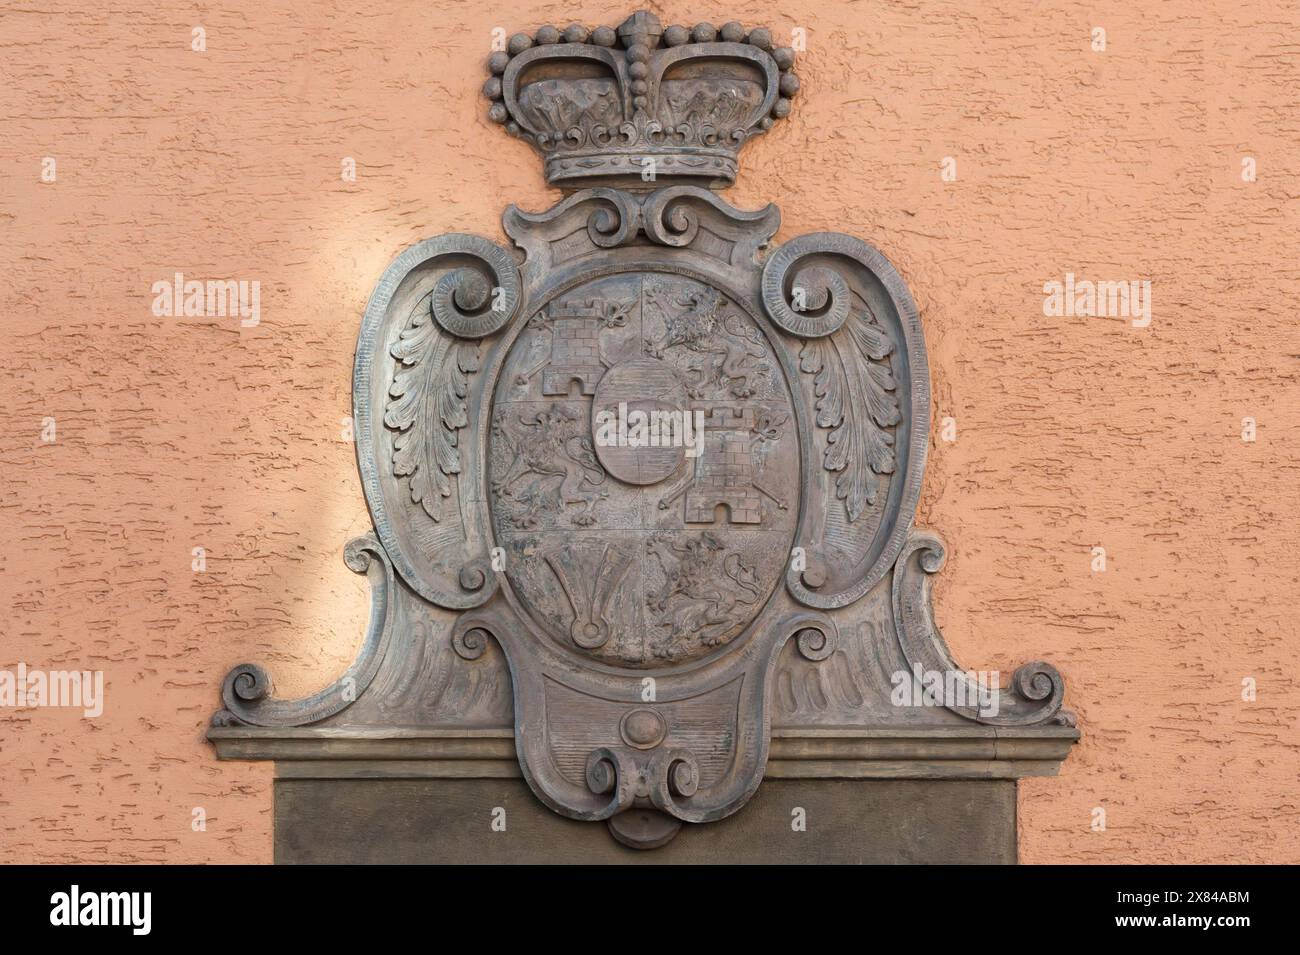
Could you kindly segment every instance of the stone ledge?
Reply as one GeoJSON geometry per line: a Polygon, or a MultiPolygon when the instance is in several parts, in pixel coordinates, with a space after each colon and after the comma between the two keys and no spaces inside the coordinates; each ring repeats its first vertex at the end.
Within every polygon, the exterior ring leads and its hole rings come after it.
{"type": "MultiPolygon", "coordinates": [[[[1057,775],[1060,763],[1080,736],[1077,728],[1055,725],[1036,727],[991,727],[972,724],[968,727],[890,728],[784,728],[773,731],[765,779],[1006,779],[1057,775]]],[[[505,728],[459,729],[330,727],[303,728],[221,727],[207,733],[221,760],[275,760],[278,778],[310,779],[415,778],[515,778],[520,776],[512,730],[505,728]]]]}

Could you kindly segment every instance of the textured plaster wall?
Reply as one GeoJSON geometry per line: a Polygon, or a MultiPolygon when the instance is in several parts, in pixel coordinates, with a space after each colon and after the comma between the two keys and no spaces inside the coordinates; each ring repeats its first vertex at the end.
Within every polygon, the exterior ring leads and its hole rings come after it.
{"type": "MultiPolygon", "coordinates": [[[[781,202],[784,238],[823,228],[850,230],[883,249],[911,284],[928,334],[936,420],[955,418],[958,440],[933,442],[919,521],[950,541],[950,561],[936,589],[937,614],[959,661],[1005,672],[1040,655],[1061,667],[1085,737],[1057,777],[1021,786],[1021,855],[1026,862],[1300,862],[1300,692],[1296,687],[1300,484],[1297,204],[1300,200],[1300,5],[1262,2],[734,2],[649,4],[666,23],[731,20],[808,30],[795,115],[748,148],[731,200],[742,207],[781,202]],[[1140,330],[1121,319],[1043,317],[1042,284],[1065,274],[1153,282],[1153,324],[1140,330]],[[1244,415],[1259,421],[1254,444],[1239,438],[1244,415]],[[1094,25],[1108,31],[1105,53],[1089,49],[1094,25]],[[1093,546],[1106,547],[1107,571],[1091,571],[1093,546]],[[957,181],[941,180],[942,157],[957,159],[957,181]],[[1107,831],[1091,832],[1093,807],[1105,807],[1107,831]],[[1257,158],[1258,181],[1241,180],[1246,155],[1257,158]],[[1244,677],[1258,681],[1258,700],[1241,701],[1244,677]]],[[[510,200],[535,211],[553,202],[531,150],[488,124],[479,90],[492,27],[618,23],[632,7],[613,3],[126,3],[48,3],[0,6],[0,226],[4,410],[0,446],[0,666],[104,669],[109,700],[101,719],[50,709],[0,710],[0,850],[5,861],[270,861],[271,766],[216,762],[202,737],[224,671],[243,659],[264,662],[288,696],[318,689],[351,662],[367,615],[366,583],[343,567],[341,545],[369,527],[350,444],[342,437],[356,329],[373,283],[401,248],[451,229],[500,237],[499,211],[510,200]],[[174,274],[261,281],[263,320],[154,318],[150,286],[174,274]],[[40,182],[42,157],[57,159],[57,181],[40,182]],[[206,548],[207,572],[191,572],[192,548],[206,548]],[[342,158],[356,158],[357,182],[340,180],[342,158]],[[208,50],[191,51],[191,28],[203,26],[208,50]],[[207,832],[191,831],[193,808],[207,810],[207,832]],[[57,441],[40,441],[44,418],[56,419],[57,441]]]]}

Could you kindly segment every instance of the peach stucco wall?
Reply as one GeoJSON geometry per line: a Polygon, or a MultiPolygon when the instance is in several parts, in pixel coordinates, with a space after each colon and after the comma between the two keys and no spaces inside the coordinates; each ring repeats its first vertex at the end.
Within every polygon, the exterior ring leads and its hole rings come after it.
{"type": "MultiPolygon", "coordinates": [[[[949,541],[951,559],[936,588],[937,616],[959,661],[1008,673],[1020,661],[1046,657],[1063,671],[1084,737],[1057,777],[1022,784],[1020,849],[1025,862],[1300,862],[1300,699],[1295,601],[1300,598],[1299,271],[1300,7],[1296,3],[969,0],[733,3],[649,3],[666,23],[728,20],[808,31],[794,116],[745,149],[734,204],[781,203],[784,239],[819,228],[852,231],[883,249],[910,283],[928,336],[936,422],[955,418],[957,441],[933,440],[919,519],[949,541]],[[1043,316],[1042,284],[1065,275],[1152,282],[1153,321],[1043,316]],[[1240,439],[1245,416],[1258,420],[1257,441],[1240,439]],[[1092,571],[1093,547],[1106,548],[1107,571],[1092,571]],[[1258,180],[1242,180],[1245,156],[1256,158],[1258,180]],[[1090,49],[1095,26],[1106,29],[1106,51],[1090,49]],[[941,178],[943,157],[956,158],[956,181],[941,178]],[[1092,831],[1094,807],[1106,809],[1106,831],[1092,831]],[[1257,700],[1241,699],[1246,677],[1257,681],[1257,700]]],[[[479,92],[493,27],[618,23],[632,6],[605,2],[78,3],[50,0],[0,9],[0,231],[3,253],[3,431],[0,435],[0,665],[105,670],[108,698],[102,718],[57,709],[0,710],[0,843],[5,861],[270,861],[271,766],[217,762],[202,737],[223,673],[245,659],[265,663],[285,696],[324,686],[352,660],[368,605],[365,581],[344,568],[340,548],[369,523],[344,425],[357,327],[372,285],[400,249],[440,231],[473,231],[498,239],[503,205],[540,210],[555,200],[530,149],[489,124],[479,92]],[[261,322],[153,317],[151,283],[174,274],[261,281],[261,322]],[[356,158],[357,182],[341,181],[343,157],[356,158]],[[192,572],[192,548],[206,549],[207,572],[192,572]],[[191,51],[193,27],[206,29],[206,52],[191,51]],[[43,158],[56,159],[56,181],[41,182],[43,158]],[[207,831],[192,831],[193,808],[207,810],[207,831]]]]}

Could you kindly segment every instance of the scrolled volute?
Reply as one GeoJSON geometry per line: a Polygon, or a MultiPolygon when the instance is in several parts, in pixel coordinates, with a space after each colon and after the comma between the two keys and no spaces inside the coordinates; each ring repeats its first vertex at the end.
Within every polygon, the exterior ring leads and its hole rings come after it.
{"type": "Polygon", "coordinates": [[[505,249],[479,236],[455,233],[444,236],[444,256],[470,256],[474,264],[454,268],[438,279],[431,298],[432,313],[441,328],[453,336],[466,339],[478,339],[494,334],[506,325],[518,311],[521,299],[521,284],[519,271],[512,256],[505,249]]]}
{"type": "Polygon", "coordinates": [[[386,654],[391,637],[392,617],[390,601],[395,587],[393,567],[381,545],[372,534],[350,541],[345,550],[345,563],[356,573],[368,573],[372,592],[370,617],[364,642],[358,657],[339,680],[314,695],[299,700],[282,700],[274,698],[272,680],[264,668],[250,662],[237,665],[224,678],[221,695],[224,708],[213,717],[213,725],[300,726],[314,723],[341,712],[358,699],[374,678],[386,654]]]}
{"type": "Polygon", "coordinates": [[[943,543],[933,535],[916,531],[902,552],[895,570],[893,593],[895,626],[901,648],[909,665],[914,671],[944,675],[945,692],[952,681],[964,681],[957,699],[944,698],[944,704],[949,710],[978,723],[996,726],[1026,726],[1056,721],[1072,725],[1073,716],[1061,710],[1065,691],[1064,680],[1056,667],[1041,661],[1028,662],[1016,670],[1008,686],[1001,688],[981,686],[953,661],[946,643],[934,620],[930,593],[932,578],[945,564],[943,543]]]}
{"type": "Polygon", "coordinates": [[[840,242],[829,240],[825,234],[800,236],[779,248],[764,266],[762,281],[763,303],[773,322],[784,331],[801,338],[819,338],[832,334],[842,327],[849,316],[851,304],[849,283],[836,268],[823,264],[809,264],[809,258],[842,251],[840,242]]]}

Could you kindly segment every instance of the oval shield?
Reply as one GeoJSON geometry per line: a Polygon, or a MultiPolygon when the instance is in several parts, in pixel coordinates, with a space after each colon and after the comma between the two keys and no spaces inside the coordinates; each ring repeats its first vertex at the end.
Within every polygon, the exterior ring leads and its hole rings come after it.
{"type": "Polygon", "coordinates": [[[493,530],[506,555],[506,576],[529,617],[559,645],[612,665],[644,669],[694,659],[736,640],[764,607],[785,570],[795,535],[797,502],[786,498],[799,484],[799,452],[789,388],[760,323],[720,289],[693,279],[657,272],[628,272],[589,281],[552,300],[534,315],[506,357],[492,407],[489,470],[493,530]]]}

